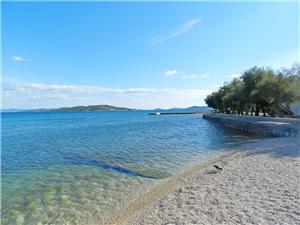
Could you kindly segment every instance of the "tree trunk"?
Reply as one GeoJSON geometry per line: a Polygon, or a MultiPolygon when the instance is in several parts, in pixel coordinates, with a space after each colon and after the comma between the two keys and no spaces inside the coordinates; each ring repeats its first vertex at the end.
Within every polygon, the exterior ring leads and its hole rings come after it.
{"type": "Polygon", "coordinates": [[[264,116],[265,118],[266,114],[264,107],[262,107],[263,116],[264,116]]]}
{"type": "Polygon", "coordinates": [[[260,104],[256,103],[255,112],[255,116],[259,116],[259,105],[260,104]]]}
{"type": "Polygon", "coordinates": [[[251,116],[253,116],[254,110],[254,106],[252,104],[251,109],[251,116]]]}

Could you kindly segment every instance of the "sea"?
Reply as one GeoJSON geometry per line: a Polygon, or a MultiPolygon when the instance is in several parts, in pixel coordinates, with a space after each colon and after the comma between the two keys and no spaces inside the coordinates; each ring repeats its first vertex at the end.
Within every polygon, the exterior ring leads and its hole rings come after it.
{"type": "Polygon", "coordinates": [[[213,154],[233,148],[253,140],[253,137],[230,131],[203,119],[201,115],[167,115],[151,116],[147,110],[133,110],[129,111],[73,112],[26,112],[2,113],[1,160],[1,187],[2,191],[1,218],[1,225],[14,224],[35,225],[48,224],[102,224],[105,220],[124,207],[135,198],[141,195],[155,184],[171,176],[178,174],[190,166],[204,160],[213,154]]]}

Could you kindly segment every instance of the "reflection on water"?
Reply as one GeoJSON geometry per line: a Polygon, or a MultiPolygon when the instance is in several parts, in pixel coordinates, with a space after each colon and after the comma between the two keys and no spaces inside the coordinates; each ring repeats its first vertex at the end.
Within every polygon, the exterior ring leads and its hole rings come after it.
{"type": "Polygon", "coordinates": [[[231,133],[204,120],[200,116],[194,115],[164,116],[149,116],[147,111],[131,111],[127,112],[60,113],[2,113],[2,224],[100,224],[106,216],[127,203],[126,199],[145,190],[152,184],[160,179],[165,178],[175,173],[189,163],[196,161],[220,149],[237,145],[252,139],[241,135],[231,133]]]}

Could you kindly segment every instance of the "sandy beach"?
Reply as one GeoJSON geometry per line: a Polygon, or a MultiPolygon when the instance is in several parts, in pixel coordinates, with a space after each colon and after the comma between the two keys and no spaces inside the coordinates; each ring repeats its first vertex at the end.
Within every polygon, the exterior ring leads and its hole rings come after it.
{"type": "Polygon", "coordinates": [[[300,157],[299,137],[272,138],[263,139],[253,143],[244,145],[242,148],[229,151],[216,156],[188,170],[180,175],[166,179],[129,205],[126,209],[122,210],[111,219],[107,224],[124,224],[128,225],[139,224],[224,224],[300,224],[300,157]],[[213,165],[219,165],[223,171],[217,171],[213,165]]]}

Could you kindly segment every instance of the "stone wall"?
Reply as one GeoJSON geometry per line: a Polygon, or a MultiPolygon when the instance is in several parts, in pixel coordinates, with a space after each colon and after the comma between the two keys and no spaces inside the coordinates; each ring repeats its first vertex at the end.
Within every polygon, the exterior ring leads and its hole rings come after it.
{"type": "Polygon", "coordinates": [[[207,114],[203,114],[203,118],[210,121],[215,122],[225,127],[236,129],[245,132],[266,136],[282,137],[283,136],[300,136],[300,119],[283,118],[273,117],[265,117],[245,116],[233,115],[214,113],[209,113],[207,114]]]}

